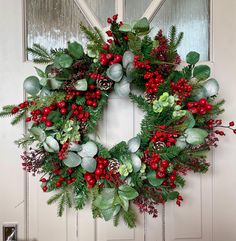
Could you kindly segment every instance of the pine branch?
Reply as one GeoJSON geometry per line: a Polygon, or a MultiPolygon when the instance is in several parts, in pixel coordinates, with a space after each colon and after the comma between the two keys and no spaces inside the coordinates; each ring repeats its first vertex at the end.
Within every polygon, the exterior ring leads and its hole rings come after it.
{"type": "Polygon", "coordinates": [[[25,134],[27,135],[23,135],[23,137],[18,140],[15,141],[15,144],[17,144],[19,148],[20,147],[25,148],[30,145],[35,141],[35,138],[29,133],[25,134]]]}
{"type": "Polygon", "coordinates": [[[16,125],[17,124],[22,120],[23,120],[24,117],[25,119],[25,111],[23,111],[21,112],[15,116],[13,120],[11,122],[12,125],[16,125]]]}
{"type": "Polygon", "coordinates": [[[133,228],[136,227],[136,215],[132,208],[130,207],[132,206],[130,206],[128,211],[126,212],[127,211],[123,211],[123,218],[125,222],[129,228],[133,228]]]}
{"type": "Polygon", "coordinates": [[[36,63],[49,63],[53,61],[53,57],[46,48],[45,48],[38,44],[33,44],[32,48],[28,48],[27,50],[33,57],[33,61],[36,63]]]}
{"type": "Polygon", "coordinates": [[[11,112],[11,110],[15,107],[17,106],[15,105],[7,105],[3,107],[2,106],[3,111],[6,111],[11,112]]]}
{"type": "Polygon", "coordinates": [[[11,112],[7,111],[3,111],[1,112],[0,113],[0,117],[9,117],[13,115],[11,112]]]}
{"type": "Polygon", "coordinates": [[[140,109],[144,111],[145,112],[151,111],[151,105],[148,103],[146,101],[142,96],[138,96],[133,94],[130,94],[129,96],[132,102],[136,103],[140,109]]]}
{"type": "Polygon", "coordinates": [[[118,212],[114,217],[113,219],[113,223],[116,228],[119,224],[121,213],[122,212],[118,212]]]}

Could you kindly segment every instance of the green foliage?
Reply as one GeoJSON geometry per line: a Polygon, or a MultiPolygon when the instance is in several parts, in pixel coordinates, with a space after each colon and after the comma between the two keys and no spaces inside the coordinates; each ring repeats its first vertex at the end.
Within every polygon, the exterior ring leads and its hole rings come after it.
{"type": "Polygon", "coordinates": [[[66,207],[72,208],[72,199],[70,191],[67,189],[62,189],[61,191],[50,198],[47,203],[50,205],[56,202],[58,202],[58,216],[62,216],[66,207]]]}
{"type": "Polygon", "coordinates": [[[25,112],[23,109],[22,111],[18,113],[15,115],[14,116],[14,117],[11,122],[12,125],[16,125],[17,124],[25,118],[25,112]]]}
{"type": "Polygon", "coordinates": [[[142,47],[141,43],[141,39],[133,33],[129,32],[128,35],[128,40],[129,38],[128,43],[129,49],[136,55],[140,55],[141,53],[141,47],[142,47]]]}
{"type": "Polygon", "coordinates": [[[89,45],[89,49],[95,52],[98,50],[102,50],[102,46],[104,42],[104,40],[101,33],[98,28],[90,29],[85,26],[81,23],[80,25],[81,31],[85,34],[89,41],[93,43],[92,45],[89,45]]]}
{"type": "Polygon", "coordinates": [[[172,160],[173,158],[178,156],[181,150],[176,146],[173,146],[169,147],[165,147],[163,148],[159,151],[158,152],[159,156],[160,154],[161,159],[166,160],[172,160]]]}
{"type": "Polygon", "coordinates": [[[32,144],[35,140],[35,138],[29,133],[25,134],[24,133],[23,137],[15,141],[15,145],[16,144],[18,145],[18,147],[25,148],[32,144]]]}
{"type": "Polygon", "coordinates": [[[112,147],[109,151],[111,156],[114,157],[118,158],[118,159],[124,155],[127,155],[129,153],[127,144],[125,144],[127,143],[123,141],[119,143],[112,147]]]}
{"type": "Polygon", "coordinates": [[[129,228],[133,228],[136,227],[136,215],[134,211],[131,206],[130,206],[128,210],[129,211],[123,211],[123,218],[125,222],[129,228]]]}
{"type": "Polygon", "coordinates": [[[36,63],[40,64],[44,64],[48,63],[53,62],[53,56],[47,49],[43,47],[39,44],[33,44],[32,48],[28,48],[27,50],[33,57],[33,61],[36,63]]]}
{"type": "Polygon", "coordinates": [[[138,96],[134,94],[130,94],[129,96],[132,102],[136,103],[140,109],[144,111],[145,112],[151,111],[152,109],[152,108],[148,102],[140,95],[141,96],[138,96]]]}

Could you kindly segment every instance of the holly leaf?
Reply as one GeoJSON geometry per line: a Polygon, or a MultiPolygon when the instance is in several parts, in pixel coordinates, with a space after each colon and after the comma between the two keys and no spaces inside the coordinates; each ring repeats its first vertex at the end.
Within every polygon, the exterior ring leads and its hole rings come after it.
{"type": "Polygon", "coordinates": [[[69,53],[77,59],[81,59],[84,53],[82,45],[81,45],[77,42],[73,42],[68,44],[68,49],[69,53]]]}
{"type": "Polygon", "coordinates": [[[195,67],[193,71],[193,77],[201,81],[205,80],[209,78],[211,73],[210,67],[206,65],[199,65],[195,67]]]}
{"type": "Polygon", "coordinates": [[[152,186],[157,187],[161,185],[163,183],[164,179],[162,178],[163,179],[156,178],[156,172],[153,170],[149,171],[147,174],[147,178],[149,182],[152,186]]]}
{"type": "Polygon", "coordinates": [[[192,51],[188,53],[186,57],[186,62],[189,64],[194,65],[198,62],[200,58],[200,54],[194,51],[192,51]]]}
{"type": "Polygon", "coordinates": [[[174,192],[170,192],[168,195],[168,199],[170,200],[174,200],[179,196],[179,192],[175,191],[174,192]]]}

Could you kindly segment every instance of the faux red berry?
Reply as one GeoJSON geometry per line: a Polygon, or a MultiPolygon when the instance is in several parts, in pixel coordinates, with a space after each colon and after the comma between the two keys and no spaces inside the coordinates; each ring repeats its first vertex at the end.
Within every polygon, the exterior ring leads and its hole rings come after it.
{"type": "Polygon", "coordinates": [[[169,164],[168,160],[162,160],[160,164],[162,166],[160,167],[167,168],[169,164]]]}
{"type": "Polygon", "coordinates": [[[48,189],[47,186],[43,186],[43,188],[42,188],[45,193],[48,189]]]}
{"type": "Polygon", "coordinates": [[[52,126],[52,122],[48,120],[45,122],[45,126],[50,127],[52,126]]]}

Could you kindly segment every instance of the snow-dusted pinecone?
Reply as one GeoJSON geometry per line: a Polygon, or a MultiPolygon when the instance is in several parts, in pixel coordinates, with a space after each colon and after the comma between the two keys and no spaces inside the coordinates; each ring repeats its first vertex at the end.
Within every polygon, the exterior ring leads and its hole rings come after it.
{"type": "Polygon", "coordinates": [[[111,80],[105,79],[97,79],[96,82],[97,83],[97,87],[101,90],[109,90],[112,86],[113,82],[111,80]]]}
{"type": "Polygon", "coordinates": [[[158,151],[165,147],[166,147],[165,143],[160,141],[158,141],[153,144],[154,150],[157,150],[158,151]]]}
{"type": "Polygon", "coordinates": [[[147,92],[145,92],[144,94],[144,98],[148,103],[152,103],[155,99],[156,101],[156,96],[152,94],[150,94],[147,92]]]}
{"type": "Polygon", "coordinates": [[[108,171],[113,173],[114,174],[118,173],[118,168],[119,170],[120,165],[119,161],[116,159],[110,159],[109,162],[108,167],[108,171]]]}

